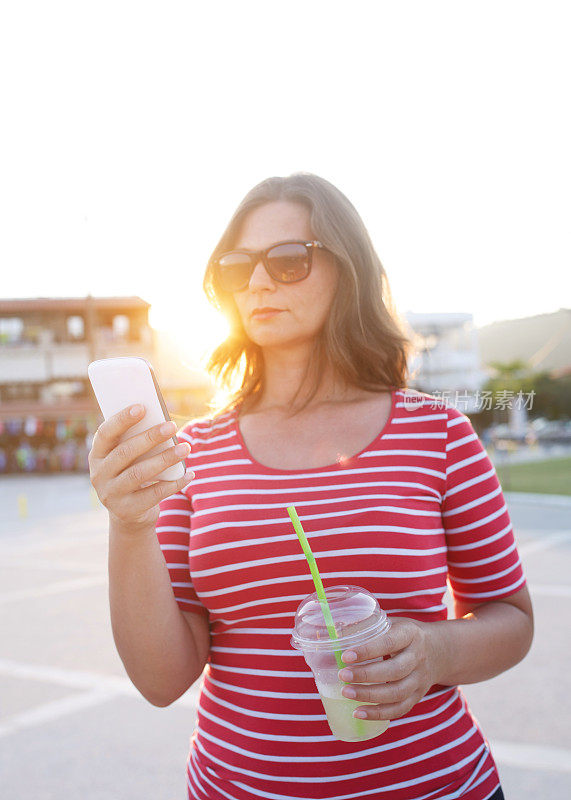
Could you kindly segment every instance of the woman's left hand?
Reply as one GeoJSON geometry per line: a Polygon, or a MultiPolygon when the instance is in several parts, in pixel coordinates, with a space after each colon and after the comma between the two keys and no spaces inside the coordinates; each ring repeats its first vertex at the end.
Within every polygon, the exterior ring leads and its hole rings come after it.
{"type": "Polygon", "coordinates": [[[408,713],[437,681],[440,665],[440,657],[435,624],[422,622],[403,617],[392,617],[389,631],[364,644],[343,652],[342,659],[348,666],[338,672],[340,680],[350,682],[350,686],[343,687],[342,694],[348,697],[352,688],[356,695],[350,699],[376,704],[361,707],[354,711],[365,710],[365,718],[373,720],[396,719],[408,713]],[[357,660],[349,661],[345,655],[349,652],[357,653],[357,660]],[[376,658],[380,659],[373,663],[359,665],[364,661],[376,658]],[[390,654],[389,660],[382,659],[390,654]]]}

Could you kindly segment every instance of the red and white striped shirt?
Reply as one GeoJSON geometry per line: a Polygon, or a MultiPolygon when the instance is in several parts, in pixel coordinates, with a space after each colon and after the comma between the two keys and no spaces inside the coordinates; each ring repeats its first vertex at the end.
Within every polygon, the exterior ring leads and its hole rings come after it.
{"type": "Polygon", "coordinates": [[[295,505],[326,586],[347,583],[368,588],[388,614],[426,621],[447,620],[447,608],[443,598],[449,580],[451,591],[463,600],[478,603],[505,598],[524,587],[525,581],[509,516],[496,472],[466,415],[431,396],[393,389],[391,412],[385,427],[363,451],[329,466],[313,469],[279,470],[262,466],[251,457],[242,438],[235,411],[186,425],[177,435],[193,447],[187,463],[197,474],[189,488],[162,501],[157,533],[180,609],[210,616],[211,652],[205,669],[187,766],[188,797],[194,800],[291,800],[296,798],[417,800],[446,799],[487,800],[500,783],[489,746],[458,687],[434,686],[405,716],[392,721],[384,735],[358,743],[341,741],[331,734],[313,676],[301,653],[289,646],[295,613],[300,602],[315,589],[304,554],[285,507],[295,505]]]}

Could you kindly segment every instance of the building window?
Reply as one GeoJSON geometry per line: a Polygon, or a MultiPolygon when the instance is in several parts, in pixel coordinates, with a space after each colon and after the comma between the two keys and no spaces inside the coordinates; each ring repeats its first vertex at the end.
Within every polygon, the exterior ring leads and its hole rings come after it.
{"type": "Polygon", "coordinates": [[[116,315],[113,319],[113,334],[114,338],[119,339],[127,339],[129,332],[129,318],[125,315],[116,315]]]}
{"type": "Polygon", "coordinates": [[[0,344],[9,344],[21,341],[24,327],[23,320],[19,318],[10,317],[6,318],[0,318],[0,344]]]}
{"type": "Polygon", "coordinates": [[[73,340],[80,340],[84,338],[84,321],[83,317],[79,316],[72,316],[67,318],[67,333],[69,338],[73,340]]]}

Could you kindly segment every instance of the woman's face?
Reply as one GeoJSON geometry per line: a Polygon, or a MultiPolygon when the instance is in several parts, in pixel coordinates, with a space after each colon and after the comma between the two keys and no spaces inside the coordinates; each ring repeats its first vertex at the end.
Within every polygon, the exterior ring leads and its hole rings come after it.
{"type": "MultiPolygon", "coordinates": [[[[263,348],[288,347],[310,342],[318,334],[325,322],[337,287],[338,274],[333,254],[321,248],[313,248],[312,266],[309,276],[303,280],[292,284],[285,284],[274,281],[267,272],[262,262],[258,261],[246,288],[233,294],[246,333],[251,340],[263,348]],[[272,309],[263,313],[258,309],[272,309]]],[[[272,201],[251,211],[243,222],[237,239],[233,244],[233,249],[262,250],[277,242],[288,240],[300,240],[311,241],[315,239],[310,226],[310,212],[304,205],[289,201],[272,201]]]]}

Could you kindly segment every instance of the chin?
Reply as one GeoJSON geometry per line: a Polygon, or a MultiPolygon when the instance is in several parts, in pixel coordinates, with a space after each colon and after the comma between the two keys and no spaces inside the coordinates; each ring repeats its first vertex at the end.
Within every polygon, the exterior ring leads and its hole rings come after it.
{"type": "Polygon", "coordinates": [[[302,332],[298,329],[294,330],[289,330],[279,329],[278,326],[273,327],[269,325],[266,327],[256,325],[248,327],[246,331],[249,339],[255,344],[262,348],[285,348],[308,343],[317,335],[317,331],[302,332]]]}
{"type": "Polygon", "coordinates": [[[249,339],[260,347],[290,347],[303,341],[304,337],[300,338],[299,333],[295,334],[293,332],[287,333],[285,331],[269,330],[262,330],[256,329],[247,331],[249,339]]]}
{"type": "Polygon", "coordinates": [[[252,342],[262,348],[277,347],[287,346],[291,341],[286,337],[275,335],[259,333],[249,336],[252,342]]]}

